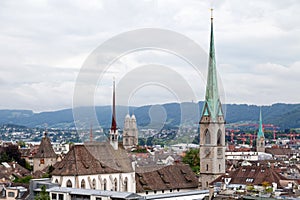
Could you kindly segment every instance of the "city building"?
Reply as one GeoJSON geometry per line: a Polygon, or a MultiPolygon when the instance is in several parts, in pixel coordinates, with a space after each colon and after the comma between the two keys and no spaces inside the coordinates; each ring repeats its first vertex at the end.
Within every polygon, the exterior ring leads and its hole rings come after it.
{"type": "Polygon", "coordinates": [[[257,134],[257,138],[256,142],[257,152],[265,152],[265,139],[263,130],[262,119],[262,113],[260,108],[259,126],[259,129],[257,134]]]}
{"type": "Polygon", "coordinates": [[[206,89],[205,101],[200,122],[200,159],[201,163],[200,166],[200,170],[199,185],[201,189],[208,189],[210,182],[225,173],[225,122],[221,103],[219,95],[217,79],[216,63],[215,56],[214,42],[213,27],[213,16],[211,16],[211,32],[210,39],[209,62],[206,89]]]}
{"type": "Polygon", "coordinates": [[[129,116],[131,115],[127,114],[124,121],[123,138],[123,145],[125,149],[129,149],[138,145],[138,132],[136,118],[134,114],[133,113],[131,117],[129,116]]]}
{"type": "Polygon", "coordinates": [[[119,137],[116,120],[115,103],[115,83],[113,83],[113,93],[112,122],[109,137],[109,142],[99,142],[93,141],[85,142],[84,145],[75,145],[70,148],[70,150],[62,160],[61,162],[54,166],[55,168],[52,174],[52,182],[57,183],[62,187],[104,190],[124,192],[136,192],[135,173],[131,162],[122,144],[117,141],[119,137]]]}
{"type": "Polygon", "coordinates": [[[38,149],[37,153],[34,155],[33,160],[33,168],[34,172],[39,171],[41,171],[47,167],[52,166],[57,162],[57,156],[52,147],[52,145],[50,139],[47,135],[47,132],[45,132],[38,149]]]}

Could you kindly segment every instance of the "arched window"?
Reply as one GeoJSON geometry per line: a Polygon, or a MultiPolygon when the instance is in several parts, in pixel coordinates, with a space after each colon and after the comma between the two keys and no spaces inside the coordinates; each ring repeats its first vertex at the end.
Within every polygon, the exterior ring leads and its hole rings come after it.
{"type": "Polygon", "coordinates": [[[221,172],[221,164],[219,164],[219,172],[221,172]]]}
{"type": "Polygon", "coordinates": [[[81,188],[84,189],[85,189],[85,181],[86,180],[82,179],[81,184],[81,188]]]}
{"type": "Polygon", "coordinates": [[[208,171],[209,167],[207,163],[206,167],[206,171],[208,171]]]}
{"type": "Polygon", "coordinates": [[[104,179],[103,184],[103,190],[107,190],[107,183],[106,179],[104,179]]]}
{"type": "Polygon", "coordinates": [[[124,181],[124,191],[127,192],[128,190],[128,178],[126,177],[124,181]]]}
{"type": "Polygon", "coordinates": [[[114,180],[114,191],[117,191],[118,188],[117,179],[116,177],[114,180]]]}
{"type": "Polygon", "coordinates": [[[92,181],[92,189],[96,189],[96,180],[94,178],[92,181]]]}
{"type": "Polygon", "coordinates": [[[59,184],[58,179],[56,179],[55,182],[56,183],[58,184],[58,182],[59,184]]]}
{"type": "Polygon", "coordinates": [[[222,145],[222,133],[220,129],[219,128],[217,135],[217,145],[220,145],[218,146],[222,145]]]}
{"type": "Polygon", "coordinates": [[[208,129],[206,129],[205,132],[204,137],[205,135],[205,144],[210,144],[211,142],[210,134],[208,129]]]}
{"type": "Polygon", "coordinates": [[[68,187],[72,188],[72,183],[69,179],[66,184],[66,187],[68,187]]]}

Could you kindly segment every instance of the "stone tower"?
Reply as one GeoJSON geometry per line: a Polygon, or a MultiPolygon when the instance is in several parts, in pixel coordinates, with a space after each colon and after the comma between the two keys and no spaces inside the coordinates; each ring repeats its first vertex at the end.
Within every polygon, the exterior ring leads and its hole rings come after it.
{"type": "Polygon", "coordinates": [[[123,145],[126,149],[131,148],[138,145],[138,132],[136,120],[134,113],[130,118],[130,116],[128,113],[125,118],[124,124],[123,135],[123,145]]]}
{"type": "Polygon", "coordinates": [[[118,132],[116,120],[116,116],[115,101],[115,81],[113,81],[113,97],[112,114],[112,122],[109,135],[110,135],[110,143],[116,151],[118,148],[118,136],[119,138],[118,132]]]}
{"type": "Polygon", "coordinates": [[[256,142],[257,152],[265,152],[265,139],[263,130],[262,117],[262,113],[260,108],[259,126],[259,130],[258,130],[256,142]]]}
{"type": "Polygon", "coordinates": [[[44,136],[43,136],[37,152],[34,156],[33,159],[33,168],[34,172],[45,169],[45,168],[55,164],[57,161],[57,156],[52,147],[51,141],[49,137],[47,135],[47,131],[45,131],[44,136]]]}
{"type": "Polygon", "coordinates": [[[209,62],[207,80],[205,100],[201,118],[200,121],[200,168],[199,187],[202,189],[209,189],[209,184],[219,176],[225,173],[225,124],[223,112],[218,89],[216,66],[215,55],[214,43],[213,26],[213,16],[211,16],[211,32],[210,39],[209,62]]]}

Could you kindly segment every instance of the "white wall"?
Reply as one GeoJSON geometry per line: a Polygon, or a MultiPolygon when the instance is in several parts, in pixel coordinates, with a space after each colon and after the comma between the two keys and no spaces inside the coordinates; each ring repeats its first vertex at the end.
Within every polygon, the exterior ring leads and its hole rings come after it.
{"type": "Polygon", "coordinates": [[[85,175],[81,175],[75,178],[75,176],[52,176],[52,181],[54,184],[57,179],[61,187],[67,187],[67,182],[69,179],[72,183],[72,187],[75,188],[80,188],[81,186],[81,181],[84,180],[85,182],[85,189],[93,189],[92,186],[92,182],[94,178],[96,181],[96,189],[100,190],[104,190],[104,180],[106,180],[107,186],[106,185],[106,190],[115,190],[114,187],[114,180],[117,179],[117,191],[125,191],[124,184],[125,179],[126,177],[128,181],[127,192],[131,192],[135,193],[136,191],[135,174],[136,173],[133,172],[129,173],[121,173],[107,174],[85,175]]]}

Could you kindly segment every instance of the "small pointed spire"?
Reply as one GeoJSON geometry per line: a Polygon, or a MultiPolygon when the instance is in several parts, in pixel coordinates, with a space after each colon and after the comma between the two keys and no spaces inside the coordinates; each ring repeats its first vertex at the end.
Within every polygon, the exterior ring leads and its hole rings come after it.
{"type": "Polygon", "coordinates": [[[257,136],[257,138],[264,137],[263,126],[262,117],[262,113],[261,108],[260,106],[260,110],[259,123],[259,128],[257,136]]]}
{"type": "Polygon", "coordinates": [[[113,99],[112,114],[112,119],[111,130],[112,132],[116,132],[117,128],[116,117],[115,102],[115,79],[113,79],[113,99]]]}
{"type": "Polygon", "coordinates": [[[48,124],[46,122],[45,124],[45,128],[44,137],[47,137],[48,132],[47,129],[48,124]]]}
{"type": "Polygon", "coordinates": [[[94,141],[93,140],[93,135],[92,124],[91,122],[90,128],[90,132],[89,136],[90,138],[90,142],[94,141]]]}

